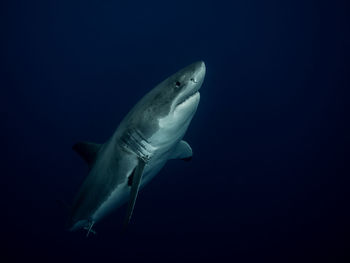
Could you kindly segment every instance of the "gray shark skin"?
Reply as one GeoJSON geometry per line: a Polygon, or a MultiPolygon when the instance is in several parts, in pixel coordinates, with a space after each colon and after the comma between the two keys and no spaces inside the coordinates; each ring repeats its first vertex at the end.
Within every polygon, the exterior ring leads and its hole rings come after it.
{"type": "Polygon", "coordinates": [[[88,162],[90,170],[88,175],[83,182],[73,203],[69,219],[68,227],[71,231],[83,229],[93,232],[92,226],[112,211],[125,203],[130,199],[126,224],[130,219],[139,187],[144,187],[161,169],[169,159],[189,159],[192,155],[191,147],[182,139],[197,109],[200,99],[199,90],[203,82],[206,70],[204,62],[200,61],[192,64],[182,69],[159,84],[143,97],[124,118],[110,139],[102,145],[91,143],[78,143],[72,147],[88,162]]]}

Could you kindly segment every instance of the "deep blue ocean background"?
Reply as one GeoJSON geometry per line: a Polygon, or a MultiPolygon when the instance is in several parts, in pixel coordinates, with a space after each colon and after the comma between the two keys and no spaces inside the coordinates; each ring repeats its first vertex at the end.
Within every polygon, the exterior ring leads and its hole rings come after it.
{"type": "Polygon", "coordinates": [[[346,113],[350,85],[348,7],[346,1],[242,1],[84,1],[0,1],[1,49],[0,107],[1,117],[1,232],[0,262],[105,262],[272,262],[348,262],[350,247],[348,188],[349,180],[349,117],[346,113]],[[201,103],[185,137],[193,148],[194,156],[192,162],[170,161],[156,178],[139,194],[131,224],[126,235],[121,232],[125,206],[96,225],[97,235],[86,238],[83,232],[70,233],[64,228],[66,213],[60,202],[70,204],[80,184],[88,172],[87,166],[71,148],[74,143],[82,140],[103,143],[110,137],[124,116],[139,99],[159,82],[183,67],[198,60],[205,60],[207,74],[201,90],[201,103]]]}

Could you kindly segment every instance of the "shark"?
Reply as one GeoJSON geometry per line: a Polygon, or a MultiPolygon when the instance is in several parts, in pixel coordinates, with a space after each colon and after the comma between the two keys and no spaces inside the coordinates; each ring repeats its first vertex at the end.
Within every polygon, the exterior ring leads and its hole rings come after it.
{"type": "Polygon", "coordinates": [[[128,202],[124,224],[125,228],[129,223],[132,215],[139,190],[149,183],[159,172],[169,159],[181,159],[187,161],[192,158],[192,148],[183,138],[196,111],[200,100],[199,90],[203,83],[206,71],[205,63],[201,60],[183,68],[163,81],[148,92],[129,112],[121,122],[111,137],[103,144],[88,142],[78,142],[72,147],[86,162],[89,168],[89,173],[82,183],[70,209],[68,221],[68,230],[73,231],[81,229],[87,230],[87,235],[94,232],[93,225],[122,205],[128,202]]]}

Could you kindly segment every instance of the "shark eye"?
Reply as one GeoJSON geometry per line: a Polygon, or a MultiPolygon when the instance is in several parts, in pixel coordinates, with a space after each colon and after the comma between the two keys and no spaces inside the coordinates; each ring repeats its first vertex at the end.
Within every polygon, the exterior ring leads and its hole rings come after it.
{"type": "Polygon", "coordinates": [[[181,83],[178,81],[176,81],[175,85],[177,86],[175,87],[180,87],[181,83]]]}

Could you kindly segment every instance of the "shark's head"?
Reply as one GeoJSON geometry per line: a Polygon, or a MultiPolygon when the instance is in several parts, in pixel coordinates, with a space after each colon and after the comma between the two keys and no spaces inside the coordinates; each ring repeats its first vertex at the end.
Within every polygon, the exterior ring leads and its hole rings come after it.
{"type": "Polygon", "coordinates": [[[203,61],[199,61],[188,66],[182,69],[165,80],[158,85],[152,90],[139,102],[131,113],[129,124],[136,127],[144,136],[157,144],[166,144],[174,140],[184,134],[198,106],[200,98],[199,90],[204,80],[206,69],[203,61]]]}
{"type": "Polygon", "coordinates": [[[204,62],[200,61],[187,66],[171,76],[160,84],[155,88],[156,94],[153,101],[162,113],[167,113],[164,115],[159,117],[160,125],[164,124],[165,121],[168,125],[176,125],[186,121],[192,117],[198,106],[200,96],[199,91],[204,79],[205,73],[205,66],[204,62]]]}

